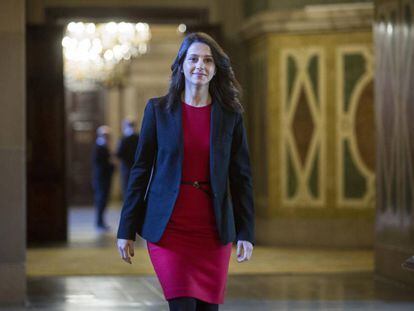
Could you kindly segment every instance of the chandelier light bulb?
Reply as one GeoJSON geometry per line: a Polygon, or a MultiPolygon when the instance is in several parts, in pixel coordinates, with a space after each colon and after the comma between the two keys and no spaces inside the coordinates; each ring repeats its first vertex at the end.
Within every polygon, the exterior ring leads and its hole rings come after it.
{"type": "Polygon", "coordinates": [[[85,39],[84,39],[80,42],[79,47],[80,50],[84,50],[88,51],[91,46],[91,43],[89,39],[87,38],[85,39]]]}
{"type": "Polygon", "coordinates": [[[75,22],[70,22],[67,27],[67,30],[70,32],[75,32],[76,30],[77,25],[76,24],[75,22]]]}
{"type": "Polygon", "coordinates": [[[102,51],[102,46],[95,45],[94,44],[90,50],[90,52],[97,55],[98,56],[102,51]]]}
{"type": "Polygon", "coordinates": [[[127,44],[122,44],[121,47],[121,52],[124,54],[128,53],[128,52],[130,48],[127,44]]]}
{"type": "Polygon", "coordinates": [[[112,50],[107,50],[104,54],[104,56],[105,60],[110,61],[113,59],[114,55],[114,54],[112,50]]]}
{"type": "Polygon", "coordinates": [[[71,44],[72,39],[70,37],[66,36],[62,39],[62,46],[66,48],[68,48],[72,45],[71,44]]]}
{"type": "Polygon", "coordinates": [[[181,33],[185,33],[185,32],[187,28],[185,24],[180,24],[178,27],[178,31],[181,33]]]}
{"type": "Polygon", "coordinates": [[[92,34],[95,33],[96,27],[94,23],[90,23],[89,24],[88,23],[86,27],[86,31],[88,34],[92,34]]]}
{"type": "Polygon", "coordinates": [[[135,27],[136,29],[136,31],[140,32],[145,31],[144,28],[145,28],[144,23],[138,22],[140,23],[137,23],[135,27]]]}
{"type": "Polygon", "coordinates": [[[75,32],[79,34],[82,34],[84,32],[85,28],[85,27],[84,23],[80,22],[79,21],[76,25],[75,32]]]}
{"type": "Polygon", "coordinates": [[[65,77],[65,85],[70,89],[86,89],[97,83],[108,81],[113,74],[113,70],[117,64],[123,60],[127,61],[133,57],[137,57],[148,51],[148,43],[151,37],[150,26],[146,23],[139,23],[135,24],[124,22],[117,23],[113,21],[108,23],[102,23],[98,24],[92,23],[75,22],[71,21],[66,28],[66,33],[61,43],[63,48],[65,77]]]}
{"type": "Polygon", "coordinates": [[[118,31],[122,33],[128,34],[132,34],[134,33],[134,29],[132,25],[133,24],[122,22],[118,24],[118,31]]]}
{"type": "Polygon", "coordinates": [[[94,38],[92,42],[92,49],[93,49],[97,51],[97,53],[100,53],[102,50],[102,43],[100,39],[98,38],[94,38]]]}
{"type": "Polygon", "coordinates": [[[108,33],[113,34],[117,32],[117,24],[114,22],[108,22],[110,23],[106,24],[105,29],[108,33]]]}

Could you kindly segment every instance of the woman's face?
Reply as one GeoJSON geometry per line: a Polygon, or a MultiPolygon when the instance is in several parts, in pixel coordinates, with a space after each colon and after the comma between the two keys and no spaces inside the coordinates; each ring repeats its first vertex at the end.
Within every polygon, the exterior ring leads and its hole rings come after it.
{"type": "Polygon", "coordinates": [[[212,54],[209,46],[200,42],[196,42],[191,44],[187,51],[187,53],[183,63],[183,70],[186,82],[186,84],[190,84],[198,86],[208,85],[211,80],[216,72],[216,68],[212,54]]]}

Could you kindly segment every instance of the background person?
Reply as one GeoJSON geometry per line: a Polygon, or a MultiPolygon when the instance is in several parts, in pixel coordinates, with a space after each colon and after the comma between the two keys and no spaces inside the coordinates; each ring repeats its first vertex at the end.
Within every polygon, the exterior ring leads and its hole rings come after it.
{"type": "Polygon", "coordinates": [[[104,216],[110,192],[112,176],[114,169],[114,165],[111,158],[111,154],[109,146],[110,144],[110,134],[111,130],[108,126],[104,125],[97,128],[97,136],[93,152],[93,180],[94,200],[96,215],[96,228],[102,230],[110,230],[109,226],[104,222],[104,216]]]}
{"type": "Polygon", "coordinates": [[[135,131],[135,124],[133,120],[126,118],[122,124],[123,135],[118,144],[116,155],[121,162],[120,169],[121,183],[123,199],[125,199],[126,195],[129,175],[134,162],[135,150],[136,152],[139,136],[135,131]]]}

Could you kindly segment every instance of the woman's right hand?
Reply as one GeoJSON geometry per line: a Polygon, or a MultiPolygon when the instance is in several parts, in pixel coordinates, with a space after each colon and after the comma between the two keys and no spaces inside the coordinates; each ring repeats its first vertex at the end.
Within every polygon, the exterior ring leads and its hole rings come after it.
{"type": "Polygon", "coordinates": [[[133,240],[119,239],[117,241],[117,247],[122,259],[126,262],[130,264],[132,264],[131,257],[135,256],[134,255],[134,242],[133,240]]]}

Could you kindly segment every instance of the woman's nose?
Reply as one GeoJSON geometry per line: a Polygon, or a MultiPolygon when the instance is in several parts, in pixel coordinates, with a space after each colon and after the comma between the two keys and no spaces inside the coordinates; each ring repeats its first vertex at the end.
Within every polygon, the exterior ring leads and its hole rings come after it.
{"type": "Polygon", "coordinates": [[[200,58],[197,63],[196,66],[198,68],[204,68],[205,66],[204,61],[200,58]]]}

